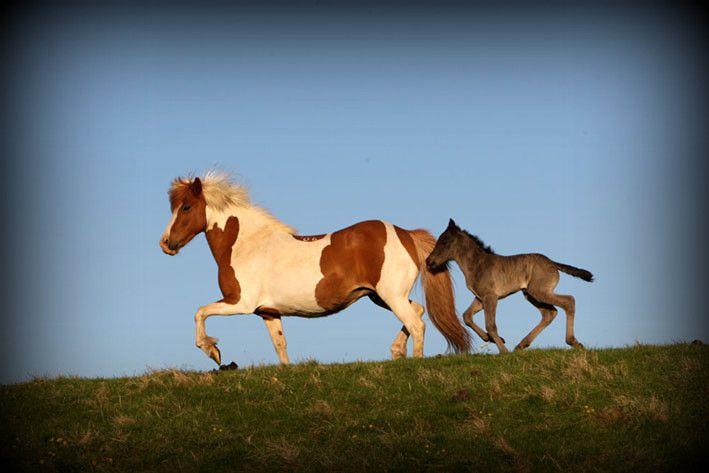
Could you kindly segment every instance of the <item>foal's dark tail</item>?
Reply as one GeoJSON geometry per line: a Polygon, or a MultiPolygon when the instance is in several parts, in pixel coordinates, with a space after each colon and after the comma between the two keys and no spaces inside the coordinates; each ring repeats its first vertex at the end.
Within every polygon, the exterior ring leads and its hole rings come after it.
{"type": "Polygon", "coordinates": [[[564,264],[556,262],[553,262],[558,270],[573,276],[580,278],[585,281],[589,282],[593,282],[593,277],[592,273],[587,270],[564,264]]]}

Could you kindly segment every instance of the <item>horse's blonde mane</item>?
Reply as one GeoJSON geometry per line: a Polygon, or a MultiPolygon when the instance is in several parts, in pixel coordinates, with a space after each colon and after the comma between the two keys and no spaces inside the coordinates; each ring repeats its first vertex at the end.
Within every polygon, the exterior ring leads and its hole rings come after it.
{"type": "Polygon", "coordinates": [[[203,192],[207,205],[218,211],[222,211],[229,207],[247,207],[252,205],[248,190],[244,185],[233,182],[231,175],[225,171],[215,170],[211,170],[206,172],[201,179],[203,192]]]}
{"type": "MultiPolygon", "coordinates": [[[[202,190],[207,206],[219,212],[223,212],[230,208],[239,208],[251,211],[265,220],[266,225],[274,229],[294,234],[295,229],[277,219],[267,210],[251,201],[247,187],[234,181],[231,174],[221,170],[213,169],[206,172],[200,179],[202,183],[202,190]]],[[[177,178],[173,181],[169,192],[172,196],[185,189],[195,180],[192,176],[187,178],[177,178]]]]}

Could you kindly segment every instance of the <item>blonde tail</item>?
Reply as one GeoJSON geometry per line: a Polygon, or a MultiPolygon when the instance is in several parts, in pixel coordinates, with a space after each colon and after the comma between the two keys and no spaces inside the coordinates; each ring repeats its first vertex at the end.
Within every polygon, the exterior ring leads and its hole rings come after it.
{"type": "Polygon", "coordinates": [[[453,288],[450,274],[447,268],[433,274],[427,267],[425,261],[429,254],[433,251],[436,241],[434,237],[426,230],[418,229],[408,231],[414,241],[417,254],[423,289],[425,296],[426,308],[430,318],[434,325],[444,336],[449,346],[457,353],[469,353],[471,346],[470,335],[460,322],[456,312],[453,288]]]}

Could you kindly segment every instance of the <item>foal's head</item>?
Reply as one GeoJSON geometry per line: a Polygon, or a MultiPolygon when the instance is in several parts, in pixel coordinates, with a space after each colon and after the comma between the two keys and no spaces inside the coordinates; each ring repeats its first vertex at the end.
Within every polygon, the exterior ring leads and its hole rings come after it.
{"type": "Polygon", "coordinates": [[[173,183],[169,193],[172,213],[172,217],[160,241],[161,248],[166,254],[174,255],[195,236],[206,229],[206,201],[202,189],[202,181],[197,177],[191,180],[176,179],[173,183]]]}
{"type": "Polygon", "coordinates": [[[433,271],[441,269],[448,261],[454,258],[458,239],[463,235],[461,230],[451,218],[449,224],[445,231],[441,234],[437,241],[433,250],[426,259],[426,262],[428,269],[433,271]]]}

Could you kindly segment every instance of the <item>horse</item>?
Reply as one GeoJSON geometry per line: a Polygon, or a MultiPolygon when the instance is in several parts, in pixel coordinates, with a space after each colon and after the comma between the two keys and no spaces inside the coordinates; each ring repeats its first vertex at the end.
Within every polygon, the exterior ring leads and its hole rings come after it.
{"type": "Polygon", "coordinates": [[[476,297],[463,315],[464,321],[484,342],[494,341],[500,353],[508,352],[503,338],[498,335],[495,321],[497,301],[521,290],[525,298],[541,312],[542,320],[520,342],[514,350],[526,349],[540,332],[550,324],[557,314],[556,306],[560,307],[566,312],[566,343],[574,348],[583,349],[583,345],[574,337],[575,300],[573,296],[555,294],[554,289],[558,283],[560,271],[589,282],[593,281],[592,273],[584,269],[556,262],[541,254],[521,254],[509,256],[498,255],[477,237],[460,228],[451,218],[448,227],[439,237],[433,250],[426,259],[426,264],[429,270],[446,269],[449,261],[454,260],[464,273],[467,287],[476,297]],[[484,309],[486,332],[473,322],[473,315],[484,309]]]}
{"type": "Polygon", "coordinates": [[[423,320],[424,306],[409,299],[409,294],[420,273],[425,298],[426,308],[433,323],[455,352],[466,353],[470,348],[470,336],[458,319],[450,275],[447,271],[433,273],[426,268],[425,261],[435,244],[435,239],[426,229],[407,230],[381,220],[363,221],[330,233],[307,236],[297,235],[295,229],[280,221],[265,209],[253,203],[245,187],[233,181],[227,173],[211,171],[201,177],[174,178],[168,192],[172,215],[160,240],[160,246],[167,255],[175,255],[197,235],[203,232],[218,267],[218,282],[223,298],[198,308],[194,317],[196,328],[195,345],[217,364],[221,365],[221,352],[217,346],[218,340],[207,335],[204,324],[207,318],[216,315],[256,314],[263,319],[281,364],[289,364],[281,316],[316,317],[325,316],[341,311],[365,295],[376,304],[393,312],[403,325],[390,348],[392,359],[406,357],[409,335],[413,340],[413,357],[422,357],[425,327],[423,320]]]}

